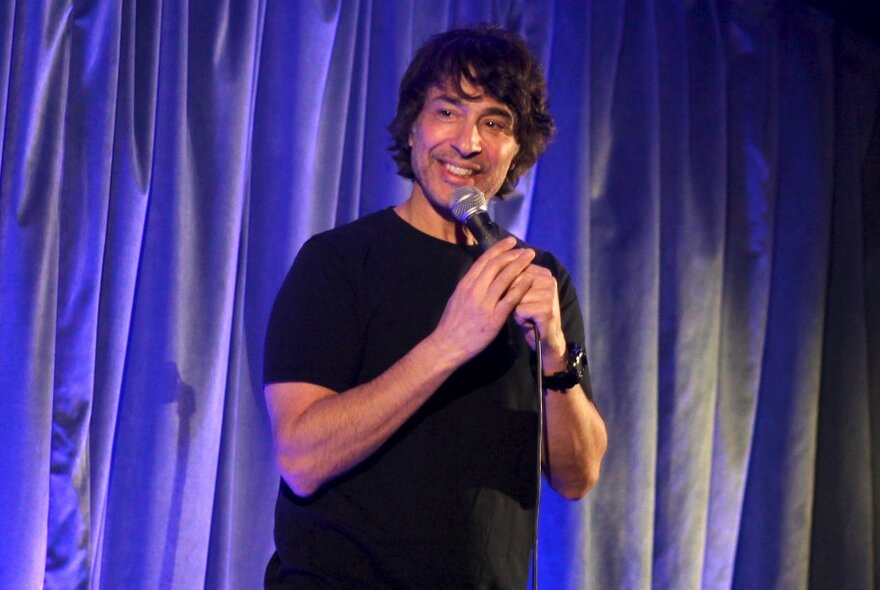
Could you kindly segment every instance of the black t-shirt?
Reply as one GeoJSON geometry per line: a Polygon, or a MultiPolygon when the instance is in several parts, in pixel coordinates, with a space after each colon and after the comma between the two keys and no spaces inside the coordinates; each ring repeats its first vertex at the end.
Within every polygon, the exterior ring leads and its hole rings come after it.
{"type": "MultiPolygon", "coordinates": [[[[300,498],[282,481],[276,508],[275,541],[277,550],[267,570],[267,586],[298,588],[523,588],[527,579],[536,483],[537,402],[530,350],[516,324],[510,319],[495,340],[481,353],[456,372],[384,445],[356,468],[330,482],[309,498],[300,498]],[[269,579],[286,582],[270,585],[269,579]]],[[[265,353],[264,382],[311,382],[342,393],[381,374],[435,329],[447,301],[458,282],[481,251],[449,243],[421,233],[388,209],[310,239],[301,249],[277,297],[269,323],[265,353]]],[[[536,262],[551,269],[558,280],[566,338],[583,342],[582,318],[568,274],[552,256],[540,252],[536,262]]]]}

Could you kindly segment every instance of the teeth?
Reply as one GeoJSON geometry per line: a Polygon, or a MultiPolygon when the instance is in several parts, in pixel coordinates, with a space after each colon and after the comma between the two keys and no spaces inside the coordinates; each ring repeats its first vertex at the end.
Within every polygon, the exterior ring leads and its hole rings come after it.
{"type": "Polygon", "coordinates": [[[461,176],[471,176],[473,173],[473,171],[468,169],[459,167],[446,163],[444,163],[445,168],[454,174],[461,176]]]}

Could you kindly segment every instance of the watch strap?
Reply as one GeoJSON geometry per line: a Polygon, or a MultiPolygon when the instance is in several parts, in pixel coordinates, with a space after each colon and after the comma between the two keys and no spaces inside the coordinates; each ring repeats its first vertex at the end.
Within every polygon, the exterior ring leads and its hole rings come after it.
{"type": "Polygon", "coordinates": [[[586,369],[586,356],[583,347],[576,343],[568,343],[566,354],[566,369],[548,376],[543,376],[543,388],[556,391],[565,391],[579,384],[580,383],[586,369]]]}

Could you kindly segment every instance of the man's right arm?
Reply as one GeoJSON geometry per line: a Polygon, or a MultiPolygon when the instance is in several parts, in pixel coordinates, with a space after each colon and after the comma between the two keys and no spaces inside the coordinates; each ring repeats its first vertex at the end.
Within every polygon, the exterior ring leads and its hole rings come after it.
{"type": "Polygon", "coordinates": [[[344,473],[358,464],[379,448],[440,386],[455,370],[486,347],[491,342],[530,286],[530,276],[522,273],[534,258],[534,251],[527,249],[512,250],[516,241],[510,239],[500,242],[480,257],[462,278],[449,300],[435,330],[383,373],[373,380],[341,393],[313,384],[300,382],[274,383],[266,386],[265,393],[274,436],[276,458],[285,481],[299,496],[309,496],[327,481],[344,473]]]}

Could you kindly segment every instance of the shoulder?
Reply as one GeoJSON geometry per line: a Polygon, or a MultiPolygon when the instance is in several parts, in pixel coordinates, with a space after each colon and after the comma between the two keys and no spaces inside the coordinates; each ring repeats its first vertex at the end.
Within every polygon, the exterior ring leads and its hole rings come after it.
{"type": "Polygon", "coordinates": [[[314,238],[356,243],[374,240],[394,228],[395,214],[393,208],[389,207],[366,215],[360,218],[315,235],[314,238]]]}
{"type": "Polygon", "coordinates": [[[393,209],[387,208],[370,214],[357,220],[314,235],[302,245],[293,262],[282,285],[282,291],[286,292],[294,289],[307,292],[318,298],[331,289],[338,295],[357,292],[370,277],[376,266],[388,258],[389,252],[399,248],[401,231],[393,209]]]}
{"type": "Polygon", "coordinates": [[[394,218],[395,214],[390,207],[367,215],[356,220],[316,234],[307,240],[303,245],[297,257],[311,257],[316,256],[351,262],[365,257],[378,241],[387,239],[395,230],[394,218]]]}

